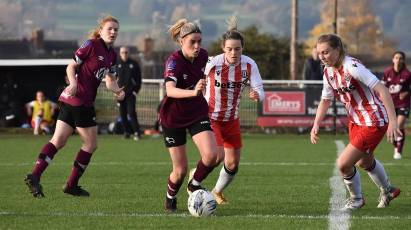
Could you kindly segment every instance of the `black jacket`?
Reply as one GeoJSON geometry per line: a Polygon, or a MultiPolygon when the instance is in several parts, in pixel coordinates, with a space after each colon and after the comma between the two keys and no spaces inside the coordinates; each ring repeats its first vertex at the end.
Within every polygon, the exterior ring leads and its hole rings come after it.
{"type": "Polygon", "coordinates": [[[303,70],[305,80],[322,80],[323,78],[323,71],[324,67],[320,60],[315,60],[312,58],[308,58],[310,59],[307,59],[304,65],[304,72],[303,70]]]}
{"type": "Polygon", "coordinates": [[[141,72],[139,64],[135,61],[129,58],[128,60],[124,62],[120,59],[119,63],[117,64],[118,78],[118,83],[119,87],[123,87],[124,85],[124,91],[126,95],[130,95],[134,92],[137,93],[140,91],[142,82],[141,76],[141,72]]]}

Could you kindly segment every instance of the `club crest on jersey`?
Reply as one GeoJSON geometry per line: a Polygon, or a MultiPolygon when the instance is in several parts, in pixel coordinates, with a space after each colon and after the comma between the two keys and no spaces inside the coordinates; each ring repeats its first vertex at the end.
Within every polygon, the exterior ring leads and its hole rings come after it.
{"type": "Polygon", "coordinates": [[[248,74],[246,70],[242,70],[242,76],[243,80],[244,78],[248,78],[248,74]]]}
{"type": "Polygon", "coordinates": [[[104,57],[102,56],[98,56],[98,60],[101,61],[105,60],[104,59],[104,57]]]}
{"type": "Polygon", "coordinates": [[[183,74],[183,79],[186,80],[188,76],[187,74],[183,74]]]}
{"type": "Polygon", "coordinates": [[[348,84],[350,81],[350,76],[349,75],[345,75],[345,80],[348,84]]]}
{"type": "Polygon", "coordinates": [[[216,71],[216,74],[217,76],[220,75],[221,72],[219,71],[220,70],[216,71]]]}

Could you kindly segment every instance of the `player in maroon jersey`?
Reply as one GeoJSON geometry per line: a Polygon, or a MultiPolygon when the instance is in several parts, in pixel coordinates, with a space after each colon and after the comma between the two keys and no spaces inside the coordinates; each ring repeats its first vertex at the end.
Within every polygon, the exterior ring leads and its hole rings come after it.
{"type": "Polygon", "coordinates": [[[392,62],[394,64],[384,70],[383,82],[388,89],[390,93],[393,100],[397,117],[397,123],[403,136],[394,141],[394,159],[402,159],[402,152],[405,140],[405,127],[408,116],[409,118],[410,106],[410,94],[411,74],[405,65],[405,53],[400,51],[396,51],[393,55],[392,62]]]}
{"type": "Polygon", "coordinates": [[[186,131],[188,130],[192,138],[200,153],[201,158],[198,162],[196,171],[188,184],[187,190],[189,193],[202,188],[200,184],[214,168],[216,163],[216,142],[210,124],[208,116],[208,105],[201,92],[205,89],[204,70],[208,57],[207,51],[201,48],[201,42],[202,38],[200,28],[196,24],[184,19],[179,19],[169,30],[172,39],[181,46],[181,49],[172,53],[166,61],[164,75],[166,91],[166,96],[163,101],[160,111],[160,121],[163,128],[165,144],[169,151],[173,168],[168,180],[168,188],[164,207],[167,212],[174,212],[177,208],[177,193],[180,188],[187,173],[188,166],[186,150],[186,131]]]}
{"type": "Polygon", "coordinates": [[[33,196],[39,198],[44,197],[40,180],[41,175],[50,163],[57,151],[63,147],[75,129],[76,129],[82,141],[82,145],[75,159],[71,173],[66,183],[63,187],[63,192],[75,196],[89,196],[89,192],[85,190],[78,185],[78,181],[84,172],[90,161],[92,154],[97,149],[97,126],[95,114],[94,103],[98,88],[102,80],[105,80],[106,87],[114,93],[116,99],[121,100],[124,98],[124,91],[118,87],[115,73],[116,55],[113,46],[118,34],[119,27],[119,23],[117,19],[111,16],[106,16],[100,19],[98,26],[90,33],[90,39],[84,42],[82,46],[76,51],[75,56],[68,65],[66,70],[69,81],[69,85],[64,90],[61,94],[59,99],[60,105],[60,111],[56,125],[55,133],[49,142],[42,148],[32,172],[26,176],[25,182],[33,196]]]}
{"type": "Polygon", "coordinates": [[[325,116],[333,98],[337,98],[345,105],[349,119],[349,143],[342,151],[337,160],[337,166],[339,170],[350,196],[344,208],[346,210],[353,210],[361,208],[365,203],[361,188],[361,184],[359,172],[356,168],[356,165],[364,169],[370,178],[377,186],[380,190],[380,194],[378,208],[383,208],[388,206],[390,202],[400,194],[400,189],[391,185],[387,175],[383,166],[374,156],[374,151],[386,133],[389,141],[391,143],[402,134],[397,125],[394,107],[391,97],[386,87],[380,82],[378,78],[356,59],[348,56],[346,56],[342,41],[337,35],[331,34],[327,34],[319,37],[317,44],[317,49],[320,59],[325,64],[323,87],[321,100],[318,106],[312,130],[310,134],[311,141],[314,145],[318,142],[319,125],[325,116]]]}

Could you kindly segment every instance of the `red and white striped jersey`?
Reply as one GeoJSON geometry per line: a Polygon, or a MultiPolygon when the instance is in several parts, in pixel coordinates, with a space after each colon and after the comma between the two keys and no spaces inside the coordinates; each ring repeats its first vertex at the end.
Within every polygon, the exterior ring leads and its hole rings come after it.
{"type": "Polygon", "coordinates": [[[206,76],[207,84],[205,97],[209,105],[209,115],[210,119],[220,121],[228,121],[240,118],[239,117],[239,108],[241,93],[246,85],[250,85],[252,89],[258,92],[260,101],[264,100],[264,93],[262,81],[258,68],[254,60],[247,56],[241,54],[241,59],[239,63],[235,65],[231,65],[225,62],[224,54],[221,54],[209,59],[204,72],[206,76]]]}
{"type": "Polygon", "coordinates": [[[332,67],[326,67],[324,68],[322,99],[332,99],[335,95],[338,100],[344,103],[350,120],[351,122],[361,126],[376,126],[380,127],[388,123],[388,116],[385,108],[381,100],[377,94],[373,89],[379,82],[379,79],[372,73],[358,60],[352,57],[346,56],[341,67],[338,70],[332,67]]]}

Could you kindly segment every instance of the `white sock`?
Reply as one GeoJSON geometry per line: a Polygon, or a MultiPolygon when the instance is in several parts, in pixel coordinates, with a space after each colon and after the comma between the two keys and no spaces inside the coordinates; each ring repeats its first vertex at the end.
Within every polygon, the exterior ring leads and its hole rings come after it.
{"type": "Polygon", "coordinates": [[[362,198],[361,184],[359,171],[354,167],[354,175],[349,179],[343,178],[344,182],[349,193],[351,198],[362,198]]]}
{"type": "Polygon", "coordinates": [[[376,159],[375,160],[375,167],[371,171],[367,171],[368,174],[372,181],[381,189],[386,189],[390,187],[390,183],[387,175],[382,164],[376,159]]]}
{"type": "Polygon", "coordinates": [[[221,193],[233,180],[235,176],[236,172],[228,172],[224,164],[220,171],[219,177],[214,188],[214,191],[218,193],[221,193]]]}
{"type": "Polygon", "coordinates": [[[191,182],[191,184],[195,186],[199,186],[201,183],[197,181],[193,178],[191,182]]]}

